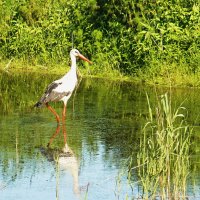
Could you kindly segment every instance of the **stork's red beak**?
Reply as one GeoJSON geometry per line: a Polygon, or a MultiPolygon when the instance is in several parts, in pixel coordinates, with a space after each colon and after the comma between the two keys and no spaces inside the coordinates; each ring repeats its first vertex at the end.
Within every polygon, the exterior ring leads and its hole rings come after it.
{"type": "Polygon", "coordinates": [[[92,62],[84,56],[81,54],[77,55],[83,60],[88,62],[88,63],[92,64],[92,62]]]}

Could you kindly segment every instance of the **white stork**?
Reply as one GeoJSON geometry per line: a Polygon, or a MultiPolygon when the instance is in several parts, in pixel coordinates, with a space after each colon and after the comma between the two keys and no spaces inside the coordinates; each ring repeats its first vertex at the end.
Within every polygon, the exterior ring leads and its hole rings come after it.
{"type": "Polygon", "coordinates": [[[76,86],[77,82],[77,78],[76,67],[77,69],[76,62],[76,57],[78,57],[86,61],[91,64],[92,62],[85,57],[76,49],[72,49],[70,52],[71,62],[71,68],[68,72],[67,74],[66,74],[61,78],[51,83],[47,88],[45,92],[40,99],[34,106],[35,107],[41,107],[42,105],[46,105],[46,106],[55,116],[58,124],[60,121],[59,115],[56,112],[49,104],[49,102],[63,101],[64,105],[62,116],[63,124],[66,116],[66,108],[67,102],[72,94],[76,86]]]}

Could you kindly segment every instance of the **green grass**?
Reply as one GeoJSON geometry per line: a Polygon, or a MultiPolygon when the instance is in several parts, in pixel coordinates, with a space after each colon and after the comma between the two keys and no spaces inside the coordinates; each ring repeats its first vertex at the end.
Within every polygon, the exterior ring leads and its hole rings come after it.
{"type": "Polygon", "coordinates": [[[138,172],[139,180],[141,181],[142,191],[141,193],[142,199],[154,199],[159,197],[159,199],[185,199],[187,195],[186,191],[187,189],[187,181],[190,171],[190,158],[189,152],[191,143],[190,140],[192,132],[189,126],[186,122],[186,115],[183,113],[186,113],[186,109],[181,106],[174,110],[172,108],[172,103],[170,97],[166,94],[158,98],[158,104],[155,108],[155,112],[153,111],[147,95],[149,107],[149,118],[143,129],[143,137],[140,141],[140,149],[137,155],[138,168],[138,172]]]}
{"type": "Polygon", "coordinates": [[[72,46],[78,49],[85,55],[92,59],[94,64],[92,68],[85,66],[83,71],[81,67],[80,69],[84,76],[90,76],[107,77],[111,79],[136,80],[141,80],[150,84],[168,84],[168,77],[174,85],[199,86],[200,46],[200,21],[199,0],[187,1],[188,0],[171,1],[137,1],[127,0],[119,1],[115,0],[109,1],[105,4],[103,0],[70,0],[66,1],[60,0],[48,1],[32,0],[27,1],[5,0],[0,3],[0,62],[6,65],[11,58],[16,68],[22,68],[21,63],[27,63],[23,67],[29,70],[48,71],[52,71],[58,73],[69,64],[69,52],[72,46]],[[165,77],[167,70],[169,76],[165,77]]]}
{"type": "MultiPolygon", "coordinates": [[[[178,66],[174,63],[170,65],[162,64],[152,67],[146,68],[143,70],[138,70],[137,73],[130,75],[125,74],[115,67],[110,63],[110,65],[105,59],[105,62],[98,62],[94,60],[92,65],[90,65],[81,61],[78,61],[78,74],[84,77],[95,77],[108,79],[113,80],[127,81],[141,83],[151,85],[175,86],[188,87],[200,87],[200,72],[193,73],[189,73],[184,67],[184,65],[178,66]]],[[[67,72],[70,68],[70,62],[54,63],[49,63],[44,65],[40,65],[36,63],[31,64],[27,61],[19,60],[2,60],[0,63],[0,71],[10,73],[31,72],[46,74],[56,74],[61,76],[67,72]]]]}
{"type": "MultiPolygon", "coordinates": [[[[158,97],[158,101],[154,111],[150,104],[148,96],[147,97],[149,108],[149,118],[143,129],[140,141],[139,150],[137,154],[137,166],[133,166],[132,160],[131,158],[130,165],[129,181],[131,178],[131,174],[132,170],[137,171],[138,178],[137,182],[140,186],[138,193],[138,197],[142,199],[187,199],[187,183],[190,173],[190,153],[192,129],[189,126],[186,121],[187,111],[181,104],[177,109],[172,109],[172,104],[171,99],[168,94],[158,97]]],[[[134,182],[132,186],[134,188],[134,182]]]]}

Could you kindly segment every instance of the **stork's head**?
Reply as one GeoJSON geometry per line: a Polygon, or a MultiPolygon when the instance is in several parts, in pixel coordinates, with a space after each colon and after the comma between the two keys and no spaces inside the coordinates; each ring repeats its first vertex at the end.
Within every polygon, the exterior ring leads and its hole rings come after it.
{"type": "Polygon", "coordinates": [[[77,56],[81,53],[76,49],[72,49],[70,52],[70,55],[72,55],[76,57],[79,57],[77,56]]]}
{"type": "Polygon", "coordinates": [[[70,56],[73,57],[78,57],[85,61],[86,61],[91,64],[92,64],[92,62],[84,56],[76,49],[72,49],[70,52],[70,56]]]}

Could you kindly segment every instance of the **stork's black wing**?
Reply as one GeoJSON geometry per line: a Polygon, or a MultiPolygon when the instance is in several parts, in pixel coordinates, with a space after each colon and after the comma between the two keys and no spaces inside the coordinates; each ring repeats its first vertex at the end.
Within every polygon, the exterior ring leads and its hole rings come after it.
{"type": "MultiPolygon", "coordinates": [[[[58,86],[62,84],[62,82],[56,83],[57,82],[52,82],[47,88],[43,96],[42,97],[51,93],[52,91],[53,90],[57,88],[58,86]]],[[[41,97],[41,99],[42,99],[42,98],[41,97]]]]}
{"type": "Polygon", "coordinates": [[[38,107],[39,107],[44,104],[52,101],[58,101],[65,96],[69,95],[71,93],[69,92],[61,92],[63,93],[56,92],[56,88],[63,83],[61,82],[52,82],[47,88],[45,92],[39,101],[33,106],[38,107]]]}

